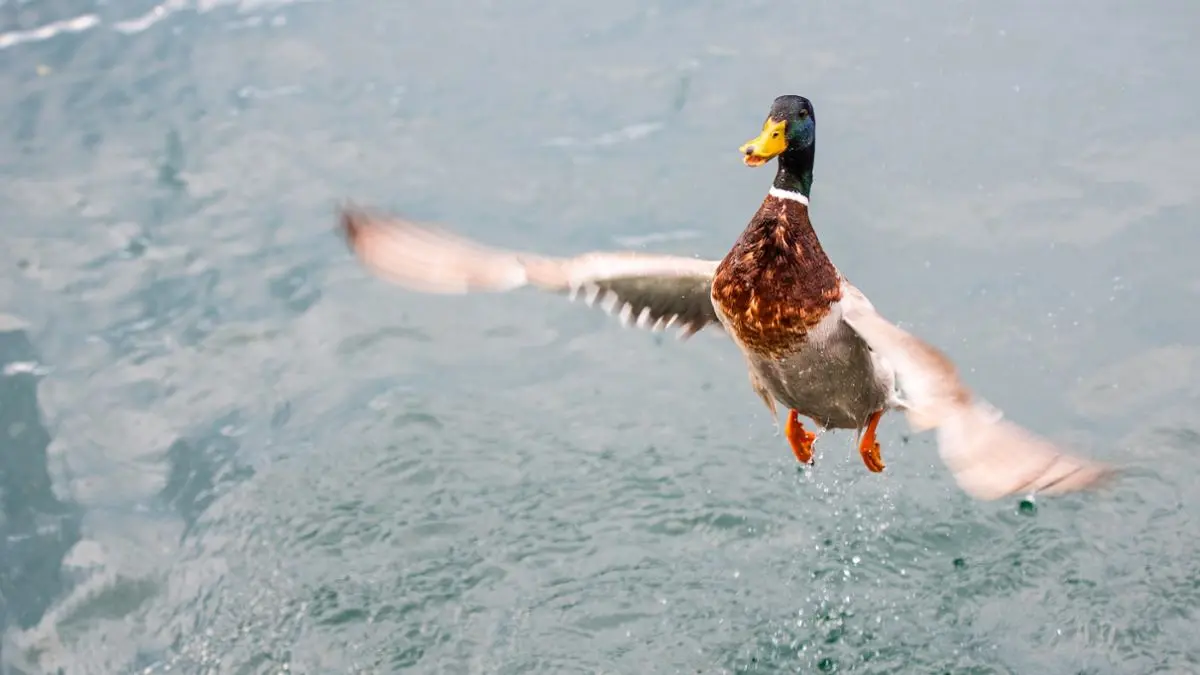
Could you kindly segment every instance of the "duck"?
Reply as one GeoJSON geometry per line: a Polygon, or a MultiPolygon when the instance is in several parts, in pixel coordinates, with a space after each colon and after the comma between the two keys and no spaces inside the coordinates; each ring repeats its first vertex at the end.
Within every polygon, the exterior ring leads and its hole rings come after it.
{"type": "Polygon", "coordinates": [[[884,317],[861,290],[854,286],[824,252],[810,217],[816,134],[815,108],[808,98],[790,93],[774,99],[756,137],[739,147],[742,163],[754,168],[776,161],[775,177],[760,205],[724,257],[719,260],[627,250],[592,251],[564,258],[504,248],[463,236],[440,224],[420,222],[346,201],[339,206],[338,226],[350,251],[371,274],[411,291],[446,295],[508,292],[528,287],[584,301],[619,317],[624,324],[653,331],[673,329],[683,341],[700,331],[724,332],[744,357],[752,391],[763,401],[778,429],[780,407],[787,410],[782,430],[797,461],[812,467],[816,439],[827,430],[853,430],[862,462],[871,473],[885,470],[876,430],[885,413],[902,414],[913,432],[935,431],[939,457],[963,492],[984,502],[1010,496],[1057,495],[1097,488],[1115,473],[1111,465],[1084,457],[1018,425],[968,387],[947,354],[884,317]]]}

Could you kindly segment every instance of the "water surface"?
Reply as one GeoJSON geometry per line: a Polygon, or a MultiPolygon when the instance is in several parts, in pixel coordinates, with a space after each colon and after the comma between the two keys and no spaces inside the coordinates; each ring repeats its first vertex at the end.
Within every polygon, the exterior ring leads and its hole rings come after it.
{"type": "Polygon", "coordinates": [[[1200,673],[1196,608],[1200,602],[1199,494],[1200,313],[1200,228],[1196,7],[1188,3],[868,2],[378,2],[9,0],[0,3],[0,266],[0,624],[2,673],[1200,673]],[[957,358],[971,384],[1016,420],[1094,456],[1133,467],[1110,492],[1020,504],[972,502],[955,488],[928,434],[911,437],[898,417],[881,427],[887,473],[869,475],[845,432],[822,437],[814,470],[802,472],[748,385],[741,357],[717,334],[685,342],[625,329],[601,314],[533,293],[449,298],[407,294],[364,273],[331,230],[334,204],[346,197],[443,223],[493,243],[563,254],[623,246],[716,257],[725,252],[764,194],[771,172],[742,167],[735,149],[756,133],[772,98],[785,92],[813,98],[820,129],[812,215],[828,253],[879,307],[957,358]]]}

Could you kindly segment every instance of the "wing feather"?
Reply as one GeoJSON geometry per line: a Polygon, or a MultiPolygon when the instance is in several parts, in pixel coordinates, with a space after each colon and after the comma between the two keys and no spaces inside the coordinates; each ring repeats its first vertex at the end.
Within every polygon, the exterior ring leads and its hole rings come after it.
{"type": "Polygon", "coordinates": [[[879,314],[861,291],[843,281],[843,319],[895,370],[897,382],[903,393],[906,415],[913,430],[937,429],[939,455],[964,491],[978,499],[991,500],[1021,493],[1061,494],[1096,487],[1114,473],[1111,467],[1066,452],[1053,443],[1004,418],[1001,412],[975,396],[962,382],[953,363],[942,352],[892,323],[879,314]]]}
{"type": "Polygon", "coordinates": [[[677,256],[645,254],[631,251],[595,252],[563,258],[491,247],[444,230],[398,218],[379,215],[351,204],[341,208],[340,225],[348,244],[361,262],[378,276],[414,291],[447,294],[509,291],[526,286],[579,298],[622,318],[623,323],[653,330],[678,327],[683,338],[709,326],[721,326],[711,300],[711,282],[718,262],[677,256]]]}

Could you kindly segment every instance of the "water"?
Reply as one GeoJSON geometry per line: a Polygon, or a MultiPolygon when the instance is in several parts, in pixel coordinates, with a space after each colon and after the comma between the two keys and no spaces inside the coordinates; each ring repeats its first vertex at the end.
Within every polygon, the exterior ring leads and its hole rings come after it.
{"type": "Polygon", "coordinates": [[[333,2],[8,0],[0,3],[0,236],[0,496],[0,673],[1198,673],[1200,415],[1200,292],[1196,43],[1197,9],[1190,3],[807,2],[333,2]],[[771,171],[745,169],[736,155],[779,93],[801,93],[815,100],[819,132],[813,218],[830,256],[885,312],[953,354],[973,386],[1025,425],[1132,469],[1110,492],[1036,502],[975,503],[956,491],[927,434],[911,437],[895,416],[880,428],[887,473],[868,475],[845,432],[820,439],[815,470],[801,472],[748,384],[741,359],[723,337],[703,334],[682,345],[540,294],[446,298],[408,294],[365,274],[332,233],[334,204],[346,197],[443,223],[493,243],[557,253],[624,246],[718,257],[762,199],[771,171]]]}

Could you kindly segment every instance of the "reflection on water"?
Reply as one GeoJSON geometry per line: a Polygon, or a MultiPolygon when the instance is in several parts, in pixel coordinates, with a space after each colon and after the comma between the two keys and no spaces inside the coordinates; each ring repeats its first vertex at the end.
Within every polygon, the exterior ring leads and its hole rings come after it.
{"type": "Polygon", "coordinates": [[[37,396],[39,356],[24,330],[0,331],[0,493],[3,509],[0,525],[0,631],[12,626],[28,628],[36,624],[72,581],[64,578],[63,558],[80,537],[81,512],[77,505],[59,498],[51,484],[47,451],[51,438],[43,424],[37,396]]]}
{"type": "Polygon", "coordinates": [[[171,444],[166,453],[166,460],[170,467],[166,482],[159,497],[183,519],[188,528],[194,525],[198,517],[221,493],[229,482],[238,482],[253,477],[253,469],[237,465],[238,444],[231,432],[242,426],[234,413],[215,422],[211,428],[191,439],[180,439],[171,444]]]}
{"type": "Polygon", "coordinates": [[[0,202],[0,312],[23,317],[23,328],[0,325],[1,669],[22,673],[533,672],[740,673],[801,672],[1143,673],[1200,671],[1193,633],[1200,599],[1200,523],[1197,313],[1199,229],[1195,6],[922,0],[908,4],[655,2],[168,0],[0,0],[0,202]],[[1132,469],[1108,494],[1038,502],[1035,509],[970,503],[952,486],[928,435],[909,436],[898,419],[880,427],[888,472],[867,475],[845,434],[822,437],[814,469],[799,470],[747,383],[743,361],[721,335],[683,343],[621,328],[605,316],[537,294],[448,298],[406,294],[364,273],[331,230],[334,203],[345,197],[437,221],[494,244],[562,253],[617,247],[719,257],[758,204],[771,173],[741,166],[735,149],[757,130],[770,99],[788,91],[814,98],[821,127],[812,216],[827,251],[882,310],[953,354],[971,385],[1023,424],[1132,469]]]}

